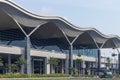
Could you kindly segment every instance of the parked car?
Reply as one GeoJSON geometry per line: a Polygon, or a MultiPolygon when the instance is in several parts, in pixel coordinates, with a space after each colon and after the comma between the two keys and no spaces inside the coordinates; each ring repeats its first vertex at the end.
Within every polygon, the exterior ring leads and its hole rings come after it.
{"type": "Polygon", "coordinates": [[[97,71],[98,72],[98,76],[101,78],[112,78],[113,76],[112,72],[109,70],[104,70],[106,69],[97,71]]]}

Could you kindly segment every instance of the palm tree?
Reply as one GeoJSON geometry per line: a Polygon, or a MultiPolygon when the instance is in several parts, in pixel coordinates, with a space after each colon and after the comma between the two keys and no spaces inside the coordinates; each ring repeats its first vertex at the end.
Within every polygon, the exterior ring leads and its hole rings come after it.
{"type": "Polygon", "coordinates": [[[22,71],[22,67],[21,69],[22,65],[26,64],[26,61],[21,57],[19,57],[17,61],[14,63],[19,67],[20,71],[21,73],[22,71]]]}
{"type": "Polygon", "coordinates": [[[110,57],[107,57],[106,60],[107,61],[106,66],[107,67],[109,68],[111,60],[110,61],[110,57]]]}
{"type": "Polygon", "coordinates": [[[17,69],[17,65],[14,63],[13,63],[9,65],[8,66],[10,70],[10,72],[14,72],[15,70],[19,71],[17,69]]]}
{"type": "Polygon", "coordinates": [[[112,56],[113,57],[117,56],[117,54],[113,53],[112,56]]]}
{"type": "Polygon", "coordinates": [[[78,74],[80,74],[80,63],[84,60],[80,59],[75,60],[77,61],[77,64],[78,74]]]}
{"type": "Polygon", "coordinates": [[[0,66],[3,66],[3,61],[0,55],[0,66]]]}
{"type": "Polygon", "coordinates": [[[78,71],[73,67],[69,67],[68,69],[71,74],[72,74],[76,71],[74,70],[78,71]]]}
{"type": "Polygon", "coordinates": [[[78,57],[81,57],[81,54],[79,52],[78,57]]]}
{"type": "Polygon", "coordinates": [[[3,61],[0,55],[0,70],[2,70],[3,65],[3,61]]]}
{"type": "Polygon", "coordinates": [[[58,59],[51,57],[50,58],[48,61],[48,62],[50,65],[50,73],[53,73],[52,69],[53,71],[53,65],[57,65],[58,61],[58,59]]]}

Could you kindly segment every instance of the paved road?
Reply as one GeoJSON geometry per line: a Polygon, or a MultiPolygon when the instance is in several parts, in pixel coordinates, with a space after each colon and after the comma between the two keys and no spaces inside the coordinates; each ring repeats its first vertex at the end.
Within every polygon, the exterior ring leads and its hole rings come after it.
{"type": "Polygon", "coordinates": [[[49,77],[51,78],[4,78],[0,79],[1,80],[120,80],[120,79],[113,78],[107,79],[109,78],[104,79],[98,78],[76,78],[70,77],[72,78],[68,77],[56,77],[58,78],[54,77],[49,77]]]}

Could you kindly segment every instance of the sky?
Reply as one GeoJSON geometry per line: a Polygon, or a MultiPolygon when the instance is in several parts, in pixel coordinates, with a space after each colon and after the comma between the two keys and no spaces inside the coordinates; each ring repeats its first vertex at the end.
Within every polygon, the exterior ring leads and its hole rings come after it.
{"type": "Polygon", "coordinates": [[[41,15],[55,15],[60,16],[66,19],[73,24],[80,27],[93,27],[97,29],[103,33],[108,35],[109,34],[114,34],[120,36],[120,21],[120,4],[120,0],[12,0],[24,8],[34,13],[41,15]]]}
{"type": "Polygon", "coordinates": [[[101,32],[108,35],[108,34],[112,34],[120,36],[120,0],[11,0],[21,6],[25,9],[29,10],[31,12],[41,15],[51,15],[60,16],[66,19],[73,24],[80,27],[93,27],[97,29],[101,32]]]}

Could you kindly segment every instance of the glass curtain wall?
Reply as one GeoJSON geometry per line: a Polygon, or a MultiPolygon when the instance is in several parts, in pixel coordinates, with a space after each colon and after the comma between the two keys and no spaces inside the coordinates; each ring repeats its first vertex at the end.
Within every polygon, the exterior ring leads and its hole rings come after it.
{"type": "Polygon", "coordinates": [[[18,29],[12,29],[8,30],[4,30],[0,31],[0,45],[11,45],[15,46],[24,47],[25,45],[25,35],[18,29]]]}
{"type": "Polygon", "coordinates": [[[74,49],[73,52],[75,54],[85,55],[86,56],[97,57],[97,55],[98,49],[74,49]]]}

